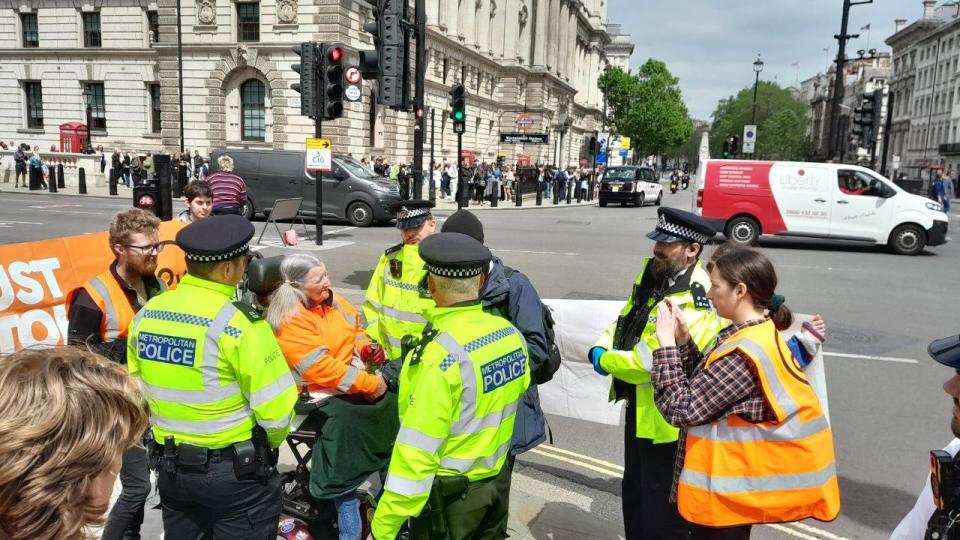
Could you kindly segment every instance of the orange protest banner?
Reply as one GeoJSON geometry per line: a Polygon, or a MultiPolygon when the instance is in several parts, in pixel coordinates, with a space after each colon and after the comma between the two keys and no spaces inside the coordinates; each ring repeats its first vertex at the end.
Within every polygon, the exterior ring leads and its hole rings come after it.
{"type": "MultiPolygon", "coordinates": [[[[64,344],[67,331],[67,315],[64,303],[68,293],[108,267],[115,258],[108,245],[108,232],[66,237],[34,242],[0,245],[0,355],[10,354],[25,347],[50,347],[64,344]]],[[[171,288],[175,287],[186,271],[183,251],[175,246],[168,245],[158,258],[157,276],[171,288]]],[[[186,224],[174,221],[161,223],[160,236],[162,241],[173,240],[176,234],[186,224]]]]}

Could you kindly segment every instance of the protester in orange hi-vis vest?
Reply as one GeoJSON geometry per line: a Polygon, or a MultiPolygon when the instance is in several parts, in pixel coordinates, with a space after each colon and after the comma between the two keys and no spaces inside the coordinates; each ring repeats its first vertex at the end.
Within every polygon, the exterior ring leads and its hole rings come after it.
{"type": "Polygon", "coordinates": [[[835,519],[841,509],[831,429],[812,387],[779,332],[790,326],[793,317],[780,295],[775,294],[777,279],[773,265],[765,256],[753,250],[738,250],[719,257],[711,272],[712,286],[708,294],[718,314],[732,323],[719,333],[715,347],[702,354],[690,343],[686,327],[675,306],[663,301],[657,309],[657,336],[662,347],[654,353],[652,380],[656,405],[668,422],[684,430],[677,456],[671,499],[677,501],[679,513],[692,524],[692,539],[749,539],[752,524],[796,521],[811,518],[827,521],[835,519]]]}
{"type": "MultiPolygon", "coordinates": [[[[68,343],[86,346],[117,363],[126,364],[127,333],[134,316],[148,300],[166,290],[164,283],[155,276],[159,253],[163,248],[159,232],[160,220],[152,214],[140,209],[132,208],[115,214],[110,226],[109,244],[116,258],[105,271],[68,293],[66,301],[68,324],[68,343]]],[[[120,474],[122,492],[110,513],[102,536],[104,540],[138,537],[144,514],[144,506],[151,487],[146,450],[138,445],[124,452],[120,474]]]]}
{"type": "Polygon", "coordinates": [[[362,364],[379,365],[385,361],[383,349],[367,337],[360,314],[349,302],[331,289],[324,264],[314,257],[306,254],[296,254],[285,257],[280,267],[282,282],[270,297],[266,317],[274,329],[277,340],[290,366],[309,386],[311,390],[323,390],[354,394],[363,394],[374,400],[386,391],[386,383],[382,376],[368,372],[362,364]],[[364,363],[353,363],[356,356],[364,363]]]}

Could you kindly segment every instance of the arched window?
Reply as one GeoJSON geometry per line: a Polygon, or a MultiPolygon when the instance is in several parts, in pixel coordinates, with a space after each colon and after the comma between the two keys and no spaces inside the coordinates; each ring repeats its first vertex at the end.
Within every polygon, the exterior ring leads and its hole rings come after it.
{"type": "Polygon", "coordinates": [[[266,132],[265,119],[265,85],[257,79],[250,79],[242,84],[240,88],[241,98],[241,135],[242,140],[264,141],[266,132]]]}

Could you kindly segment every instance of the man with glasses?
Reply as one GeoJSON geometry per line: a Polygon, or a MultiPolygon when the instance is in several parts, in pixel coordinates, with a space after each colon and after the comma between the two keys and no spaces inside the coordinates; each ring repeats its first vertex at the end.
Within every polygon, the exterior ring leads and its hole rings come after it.
{"type": "Polygon", "coordinates": [[[151,460],[159,468],[159,490],[166,538],[179,539],[274,539],[281,510],[281,481],[276,469],[276,451],[289,431],[298,391],[271,327],[252,306],[236,300],[236,287],[246,272],[254,226],[239,215],[212,216],[189,224],[177,233],[176,243],[186,254],[187,272],[176,289],[150,300],[130,325],[127,355],[130,374],[142,384],[150,408],[155,444],[150,444],[151,460]]]}
{"type": "MultiPolygon", "coordinates": [[[[116,258],[107,270],[70,292],[66,301],[68,320],[68,340],[71,344],[85,346],[120,364],[126,364],[126,344],[129,325],[146,302],[166,290],[164,283],[156,278],[158,254],[162,249],[158,228],[161,222],[154,214],[141,209],[131,208],[114,215],[109,232],[109,244],[116,258]]],[[[125,452],[120,473],[122,492],[111,510],[102,538],[108,540],[138,537],[144,514],[144,506],[151,487],[146,453],[143,448],[134,447],[125,452]]]]}

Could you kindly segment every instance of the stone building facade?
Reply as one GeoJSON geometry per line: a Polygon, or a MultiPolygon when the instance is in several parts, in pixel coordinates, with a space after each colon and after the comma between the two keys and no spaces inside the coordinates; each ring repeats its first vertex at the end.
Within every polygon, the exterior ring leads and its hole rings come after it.
{"type": "MultiPolygon", "coordinates": [[[[457,145],[449,119],[449,86],[459,81],[467,86],[467,131],[464,137],[465,156],[490,162],[501,152],[511,162],[523,155],[532,162],[567,164],[588,157],[589,138],[600,129],[602,100],[596,81],[606,64],[628,64],[633,48],[626,33],[608,30],[605,0],[427,0],[428,23],[426,83],[427,127],[425,156],[428,161],[432,140],[437,161],[453,161],[457,145]],[[521,113],[534,120],[527,132],[549,134],[549,145],[500,145],[499,133],[517,132],[516,119],[521,113]]],[[[45,149],[59,144],[59,125],[84,121],[89,105],[94,146],[174,151],[180,147],[179,69],[177,38],[177,0],[0,0],[0,139],[34,143],[45,149]]],[[[299,77],[290,67],[299,60],[291,48],[302,41],[338,41],[355,51],[372,47],[371,37],[361,30],[375,5],[368,0],[181,0],[184,146],[202,151],[225,147],[299,150],[314,131],[313,121],[299,114],[299,95],[289,88],[299,77]]],[[[336,150],[359,156],[383,155],[391,160],[412,161],[414,115],[376,107],[376,81],[365,81],[362,101],[348,105],[343,118],[323,125],[323,135],[333,138],[336,150]]]]}

